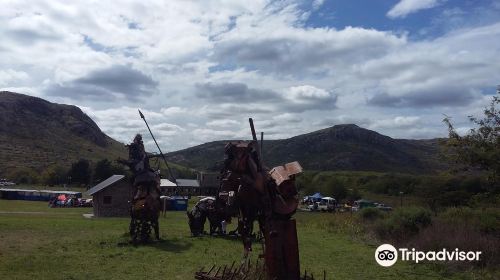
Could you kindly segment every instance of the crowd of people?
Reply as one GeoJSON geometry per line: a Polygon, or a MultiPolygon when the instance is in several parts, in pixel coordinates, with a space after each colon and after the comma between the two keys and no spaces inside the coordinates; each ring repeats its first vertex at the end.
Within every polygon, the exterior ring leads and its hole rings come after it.
{"type": "Polygon", "coordinates": [[[49,207],[53,208],[56,207],[92,207],[93,205],[92,203],[92,199],[87,199],[74,197],[69,195],[62,194],[52,198],[49,202],[49,207]]]}

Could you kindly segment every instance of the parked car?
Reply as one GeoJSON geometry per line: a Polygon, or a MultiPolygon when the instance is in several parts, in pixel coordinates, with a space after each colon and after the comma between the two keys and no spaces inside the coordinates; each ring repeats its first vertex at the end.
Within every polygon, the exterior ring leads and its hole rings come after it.
{"type": "Polygon", "coordinates": [[[309,209],[307,210],[313,211],[317,211],[319,206],[317,205],[320,203],[316,202],[313,202],[315,203],[308,204],[307,208],[309,209]]]}
{"type": "Polygon", "coordinates": [[[376,208],[381,210],[384,211],[391,211],[393,210],[392,207],[389,206],[381,203],[378,203],[376,206],[376,208]]]}
{"type": "Polygon", "coordinates": [[[335,209],[337,205],[337,203],[335,199],[331,197],[325,197],[321,199],[321,200],[318,204],[318,210],[321,211],[326,212],[326,211],[330,212],[335,211],[335,209]]]}

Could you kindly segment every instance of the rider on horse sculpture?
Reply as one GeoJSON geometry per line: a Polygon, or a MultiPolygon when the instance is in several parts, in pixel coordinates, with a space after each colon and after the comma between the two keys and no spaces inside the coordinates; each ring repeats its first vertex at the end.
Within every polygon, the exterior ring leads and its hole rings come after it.
{"type": "Polygon", "coordinates": [[[149,239],[149,235],[152,226],[155,231],[155,237],[159,240],[159,230],[158,219],[161,206],[160,196],[161,192],[159,187],[160,183],[160,178],[159,174],[150,168],[148,156],[145,151],[141,135],[137,134],[131,144],[127,145],[129,152],[129,160],[119,160],[119,162],[129,166],[133,173],[133,178],[134,196],[131,202],[131,213],[130,234],[135,242],[139,237],[144,242],[149,239]]]}

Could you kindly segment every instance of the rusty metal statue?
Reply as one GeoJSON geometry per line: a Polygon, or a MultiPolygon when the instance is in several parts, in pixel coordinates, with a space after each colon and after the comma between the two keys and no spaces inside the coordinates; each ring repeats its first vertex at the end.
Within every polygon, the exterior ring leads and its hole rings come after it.
{"type": "Polygon", "coordinates": [[[225,233],[222,228],[222,222],[223,220],[220,212],[215,209],[215,197],[205,197],[199,201],[193,206],[191,210],[187,211],[186,213],[188,217],[188,224],[193,237],[199,236],[205,233],[204,228],[204,224],[208,218],[209,224],[209,234],[211,235],[216,234],[220,235],[224,235],[225,233]]]}
{"type": "MultiPolygon", "coordinates": [[[[216,200],[216,207],[228,220],[231,216],[239,218],[238,230],[242,237],[245,259],[252,249],[252,234],[254,221],[258,222],[261,235],[264,239],[264,246],[265,270],[269,279],[300,279],[298,244],[295,220],[291,219],[298,206],[298,199],[295,184],[295,176],[303,171],[298,161],[270,169],[266,168],[262,162],[261,149],[258,144],[252,119],[249,119],[253,140],[249,142],[232,142],[227,144],[225,148],[226,157],[221,175],[221,182],[216,200]]],[[[196,279],[213,279],[208,273],[206,278],[202,278],[204,272],[199,272],[196,279]]]]}
{"type": "MultiPolygon", "coordinates": [[[[161,208],[160,174],[151,169],[149,163],[149,157],[145,150],[141,135],[137,134],[131,144],[127,145],[129,152],[129,160],[118,160],[129,167],[134,174],[133,179],[134,195],[131,201],[130,208],[131,221],[129,229],[132,240],[135,243],[140,240],[142,242],[146,242],[150,240],[150,235],[153,228],[156,240],[160,240],[159,229],[159,219],[161,208]]],[[[139,111],[141,117],[145,123],[164,160],[172,180],[176,183],[168,164],[155,139],[143,114],[139,111]]]]}
{"type": "Polygon", "coordinates": [[[128,166],[133,173],[133,181],[134,195],[131,201],[130,208],[131,219],[129,228],[131,237],[134,243],[138,241],[146,242],[149,240],[152,229],[154,229],[156,239],[159,239],[159,225],[158,220],[161,207],[160,194],[160,178],[159,174],[151,169],[149,165],[149,159],[145,151],[142,139],[142,135],[137,134],[131,144],[127,145],[129,152],[129,160],[120,160],[120,162],[128,166]]]}

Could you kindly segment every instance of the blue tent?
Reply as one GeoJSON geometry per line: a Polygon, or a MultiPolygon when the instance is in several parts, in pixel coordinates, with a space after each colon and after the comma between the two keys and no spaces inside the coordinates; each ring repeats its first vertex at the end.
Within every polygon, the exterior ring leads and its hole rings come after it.
{"type": "Polygon", "coordinates": [[[323,197],[320,193],[316,193],[314,194],[309,196],[305,196],[304,198],[304,202],[319,202],[323,197]]]}
{"type": "Polygon", "coordinates": [[[318,192],[314,194],[309,197],[316,199],[320,199],[323,198],[323,195],[322,195],[318,192]]]}

